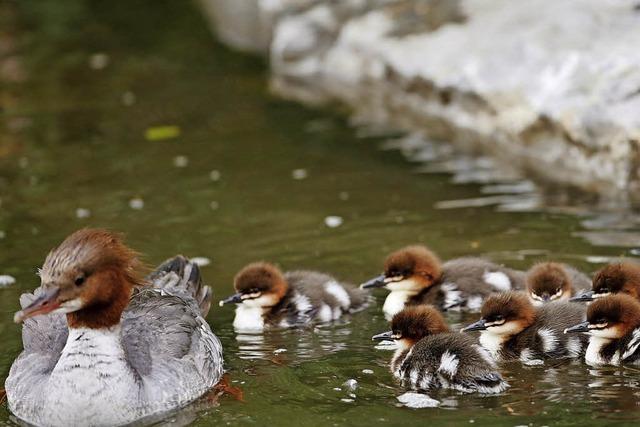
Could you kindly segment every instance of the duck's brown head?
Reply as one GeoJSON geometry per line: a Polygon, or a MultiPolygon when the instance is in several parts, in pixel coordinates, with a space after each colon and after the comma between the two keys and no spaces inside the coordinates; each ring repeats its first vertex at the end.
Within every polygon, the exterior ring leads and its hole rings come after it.
{"type": "Polygon", "coordinates": [[[586,332],[593,336],[606,339],[618,339],[623,337],[631,332],[636,328],[640,326],[640,302],[630,296],[622,293],[599,298],[590,305],[587,310],[587,321],[566,329],[564,333],[586,332]]]}
{"type": "Polygon", "coordinates": [[[597,272],[594,277],[592,285],[592,299],[600,298],[612,294],[621,293],[625,293],[638,300],[640,299],[640,264],[629,262],[621,262],[607,265],[597,272]]]}
{"type": "Polygon", "coordinates": [[[507,292],[499,294],[491,295],[485,301],[481,309],[481,319],[478,321],[463,328],[462,331],[485,331],[492,334],[507,337],[517,334],[532,324],[535,320],[536,313],[534,307],[526,294],[518,292],[507,292]]]}
{"type": "Polygon", "coordinates": [[[393,316],[391,323],[391,331],[375,335],[372,339],[377,340],[396,340],[401,348],[405,348],[410,347],[423,338],[427,336],[448,332],[449,328],[440,312],[432,306],[422,305],[418,305],[405,308],[393,316]]]}
{"type": "Polygon", "coordinates": [[[384,287],[391,291],[402,291],[412,293],[416,293],[431,286],[440,279],[442,272],[441,261],[434,253],[424,246],[418,245],[413,245],[401,249],[389,255],[386,259],[384,265],[384,274],[374,278],[361,285],[362,288],[367,288],[384,287]]]}
{"type": "Polygon", "coordinates": [[[283,298],[287,291],[288,287],[285,277],[277,267],[269,263],[263,262],[259,262],[246,265],[235,277],[234,282],[235,294],[221,301],[220,305],[231,303],[243,304],[250,307],[270,307],[275,305],[283,298]]]}
{"type": "Polygon", "coordinates": [[[526,280],[527,292],[533,304],[538,306],[551,301],[560,300],[567,300],[572,296],[573,288],[571,280],[564,267],[560,264],[552,262],[545,262],[534,265],[527,273],[526,280]]]}
{"type": "Polygon", "coordinates": [[[125,245],[119,235],[105,230],[97,229],[82,229],[72,234],[48,254],[40,271],[41,289],[35,300],[29,305],[15,315],[15,320],[19,322],[32,316],[56,312],[67,313],[68,327],[77,328],[81,327],[96,328],[110,327],[118,324],[122,313],[128,304],[133,287],[143,284],[138,272],[140,266],[137,253],[125,245]]]}

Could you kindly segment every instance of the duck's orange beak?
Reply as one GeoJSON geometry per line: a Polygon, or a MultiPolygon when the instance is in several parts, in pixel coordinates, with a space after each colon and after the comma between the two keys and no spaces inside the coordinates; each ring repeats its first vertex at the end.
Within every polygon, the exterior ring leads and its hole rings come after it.
{"type": "Polygon", "coordinates": [[[21,323],[26,319],[34,316],[48,314],[61,306],[60,302],[58,300],[60,289],[57,287],[49,287],[41,289],[40,293],[33,302],[14,315],[14,321],[17,323],[21,323]]]}

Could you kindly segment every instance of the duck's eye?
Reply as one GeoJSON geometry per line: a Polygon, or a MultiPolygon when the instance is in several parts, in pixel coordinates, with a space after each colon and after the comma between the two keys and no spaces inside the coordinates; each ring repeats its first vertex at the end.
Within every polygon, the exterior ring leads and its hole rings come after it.
{"type": "Polygon", "coordinates": [[[85,281],[85,276],[80,276],[76,278],[74,282],[76,286],[81,286],[85,281]]]}
{"type": "Polygon", "coordinates": [[[504,316],[502,315],[497,315],[494,317],[494,321],[502,321],[504,320],[504,316]]]}

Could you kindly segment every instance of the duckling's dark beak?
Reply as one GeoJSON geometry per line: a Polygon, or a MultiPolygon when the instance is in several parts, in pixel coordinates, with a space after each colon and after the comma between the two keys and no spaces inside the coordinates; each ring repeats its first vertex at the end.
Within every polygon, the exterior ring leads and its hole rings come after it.
{"type": "Polygon", "coordinates": [[[241,293],[237,293],[233,295],[232,295],[227,298],[222,300],[219,302],[219,306],[221,307],[226,304],[235,303],[237,304],[242,302],[242,295],[241,293]]]}
{"type": "Polygon", "coordinates": [[[569,333],[588,332],[589,332],[589,323],[590,322],[586,321],[584,322],[576,325],[566,329],[564,331],[565,334],[569,333]]]}
{"type": "Polygon", "coordinates": [[[594,300],[593,296],[594,292],[592,291],[586,291],[579,295],[573,297],[569,299],[569,301],[578,302],[589,302],[594,300]]]}
{"type": "Polygon", "coordinates": [[[378,334],[374,335],[372,338],[372,340],[377,341],[382,341],[387,340],[392,341],[393,339],[393,333],[392,331],[388,331],[378,334]]]}
{"type": "Polygon", "coordinates": [[[486,330],[487,328],[486,323],[484,319],[481,319],[476,322],[469,325],[461,329],[461,332],[474,331],[486,330]]]}
{"type": "Polygon", "coordinates": [[[382,287],[386,285],[385,278],[386,278],[384,274],[382,274],[360,285],[360,288],[363,289],[375,288],[382,287]]]}
{"type": "Polygon", "coordinates": [[[19,323],[23,322],[25,319],[39,315],[45,315],[59,308],[61,304],[57,299],[59,295],[60,291],[59,287],[52,287],[42,288],[40,293],[33,302],[14,315],[14,322],[19,323]]]}

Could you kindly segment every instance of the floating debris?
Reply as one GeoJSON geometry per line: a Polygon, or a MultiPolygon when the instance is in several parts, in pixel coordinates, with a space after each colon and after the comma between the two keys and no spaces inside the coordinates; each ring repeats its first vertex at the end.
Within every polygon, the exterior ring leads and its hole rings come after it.
{"type": "Polygon", "coordinates": [[[211,261],[209,258],[205,257],[200,257],[196,256],[196,257],[189,258],[192,262],[200,267],[203,267],[208,265],[212,262],[211,261]]]}
{"type": "Polygon", "coordinates": [[[174,156],[173,162],[175,167],[182,168],[187,167],[189,162],[188,156],[180,155],[175,157],[174,156]]]}
{"type": "Polygon", "coordinates": [[[129,207],[132,209],[136,210],[140,210],[144,208],[144,200],[140,198],[134,198],[129,201],[129,207]]]}
{"type": "Polygon", "coordinates": [[[121,101],[123,105],[128,107],[133,105],[135,104],[137,100],[136,96],[133,92],[129,91],[122,93],[121,101]]]}
{"type": "Polygon", "coordinates": [[[338,387],[333,388],[334,391],[342,391],[342,388],[338,387]]]}
{"type": "Polygon", "coordinates": [[[339,216],[327,216],[324,220],[325,225],[330,228],[336,228],[342,225],[343,223],[343,218],[339,216]]]}
{"type": "Polygon", "coordinates": [[[367,374],[374,374],[374,371],[370,369],[364,369],[363,368],[362,373],[367,374]]]}
{"type": "Polygon", "coordinates": [[[101,70],[107,67],[110,61],[110,56],[105,53],[95,53],[89,57],[89,65],[91,69],[97,70],[101,70]]]}
{"type": "Polygon", "coordinates": [[[83,208],[77,208],[75,213],[77,218],[79,219],[83,219],[88,218],[91,216],[91,212],[89,209],[83,208]]]}
{"type": "Polygon", "coordinates": [[[355,401],[354,399],[345,398],[341,398],[343,399],[339,399],[343,402],[347,403],[351,403],[355,401]]]}
{"type": "Polygon", "coordinates": [[[209,175],[210,180],[216,182],[220,180],[221,176],[221,175],[220,171],[216,170],[212,170],[209,175]]]}
{"type": "Polygon", "coordinates": [[[401,403],[410,408],[433,408],[439,406],[440,402],[426,395],[421,393],[411,392],[407,392],[397,397],[397,400],[401,403]]]}
{"type": "Polygon", "coordinates": [[[357,389],[358,388],[358,384],[357,380],[353,379],[349,379],[343,383],[343,386],[347,387],[348,389],[353,391],[357,389]]]}
{"type": "Polygon", "coordinates": [[[280,354],[288,351],[284,348],[280,348],[273,351],[274,354],[280,354]]]}
{"type": "Polygon", "coordinates": [[[165,126],[160,126],[148,128],[145,132],[145,139],[151,141],[157,141],[175,138],[180,136],[181,132],[179,126],[170,125],[165,126]]]}
{"type": "Polygon", "coordinates": [[[293,170],[291,175],[294,180],[302,180],[308,177],[308,173],[306,169],[297,169],[293,170]]]}
{"type": "Polygon", "coordinates": [[[2,287],[6,287],[12,285],[16,282],[16,280],[13,276],[7,275],[0,275],[0,288],[2,287]]]}

